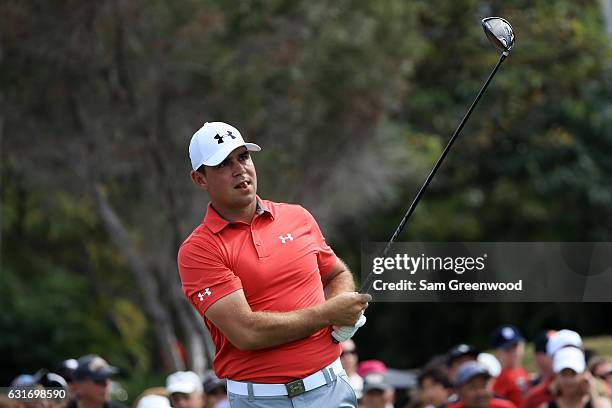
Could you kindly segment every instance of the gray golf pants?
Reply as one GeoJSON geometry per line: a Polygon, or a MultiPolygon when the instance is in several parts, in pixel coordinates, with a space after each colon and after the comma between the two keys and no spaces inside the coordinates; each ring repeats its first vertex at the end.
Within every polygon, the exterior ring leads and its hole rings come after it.
{"type": "Polygon", "coordinates": [[[322,386],[291,398],[287,396],[259,397],[234,394],[228,391],[228,398],[232,408],[341,408],[357,408],[357,401],[355,393],[348,381],[348,378],[344,371],[333,378],[329,377],[326,384],[322,386]]]}

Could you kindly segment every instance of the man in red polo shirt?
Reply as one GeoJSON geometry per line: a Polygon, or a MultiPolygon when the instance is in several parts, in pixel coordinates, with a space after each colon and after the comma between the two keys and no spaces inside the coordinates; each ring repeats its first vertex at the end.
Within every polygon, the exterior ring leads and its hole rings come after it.
{"type": "Polygon", "coordinates": [[[369,295],[355,293],[352,274],[326,243],[316,222],[310,213],[300,206],[277,203],[261,199],[256,195],[257,177],[249,151],[260,151],[260,146],[244,142],[238,129],[221,122],[207,123],[193,135],[189,148],[192,165],[191,180],[209,195],[210,201],[204,220],[183,243],[178,253],[178,265],[184,293],[202,316],[216,346],[214,368],[219,378],[227,378],[228,396],[232,407],[291,407],[296,405],[327,407],[356,406],[355,396],[339,360],[341,346],[332,340],[332,329],[336,327],[335,338],[346,341],[364,321],[363,311],[368,305],[369,295]]]}

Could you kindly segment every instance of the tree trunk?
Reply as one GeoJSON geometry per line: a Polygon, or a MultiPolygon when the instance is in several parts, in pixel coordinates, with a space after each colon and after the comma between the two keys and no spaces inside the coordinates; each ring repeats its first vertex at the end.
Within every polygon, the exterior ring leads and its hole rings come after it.
{"type": "Polygon", "coordinates": [[[157,102],[155,120],[150,130],[143,132],[148,136],[147,140],[149,156],[153,163],[154,175],[157,180],[156,184],[159,188],[161,202],[165,207],[163,212],[170,230],[172,252],[167,266],[160,274],[161,281],[170,289],[170,301],[174,310],[178,316],[180,323],[187,340],[187,346],[189,358],[189,367],[198,374],[202,375],[208,366],[212,366],[212,361],[214,357],[214,348],[211,337],[200,316],[186,299],[182,290],[176,271],[176,254],[185,234],[180,229],[180,213],[178,207],[178,195],[173,185],[175,177],[169,170],[164,155],[167,149],[159,135],[170,133],[166,125],[167,99],[161,83],[157,102]],[[174,271],[174,273],[165,273],[165,271],[174,271]]]}
{"type": "Polygon", "coordinates": [[[106,197],[100,184],[95,184],[92,190],[92,195],[98,213],[112,242],[127,261],[142,291],[145,309],[153,320],[154,329],[156,333],[159,346],[165,359],[172,371],[184,370],[184,365],[175,347],[177,341],[169,314],[160,301],[158,291],[157,282],[152,272],[147,268],[130,241],[126,230],[118,216],[106,197]]]}

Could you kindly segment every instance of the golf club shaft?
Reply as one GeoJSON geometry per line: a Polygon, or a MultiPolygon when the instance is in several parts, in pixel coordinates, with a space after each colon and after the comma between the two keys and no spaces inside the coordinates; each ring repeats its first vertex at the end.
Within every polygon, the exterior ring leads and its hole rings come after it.
{"type": "MultiPolygon", "coordinates": [[[[385,257],[394,241],[398,238],[409,218],[414,211],[420,200],[441,164],[447,155],[455,140],[465,125],[475,107],[486,90],[489,84],[504,60],[508,55],[504,52],[482,87],[447,144],[442,153],[415,197],[389,241],[382,252],[381,257],[385,257]]],[[[370,272],[360,289],[360,293],[368,293],[371,284],[372,272],[370,272]]]]}

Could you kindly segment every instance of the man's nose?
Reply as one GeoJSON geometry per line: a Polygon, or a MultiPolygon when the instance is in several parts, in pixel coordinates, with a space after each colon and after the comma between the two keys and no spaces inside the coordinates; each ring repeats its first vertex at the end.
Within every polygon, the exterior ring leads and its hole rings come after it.
{"type": "Polygon", "coordinates": [[[236,160],[237,161],[232,161],[231,167],[232,169],[232,173],[237,176],[244,174],[246,171],[246,164],[236,160]]]}

